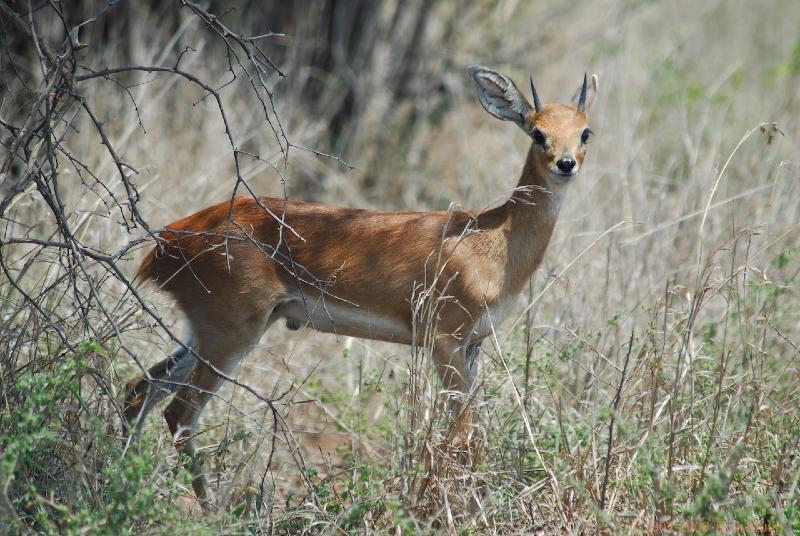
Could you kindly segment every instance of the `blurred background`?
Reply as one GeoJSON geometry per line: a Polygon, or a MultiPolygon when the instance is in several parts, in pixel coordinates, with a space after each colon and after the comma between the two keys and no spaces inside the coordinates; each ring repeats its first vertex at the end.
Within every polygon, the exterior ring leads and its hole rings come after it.
{"type": "MultiPolygon", "coordinates": [[[[236,371],[240,380],[265,393],[295,389],[285,415],[318,485],[339,511],[302,504],[304,519],[324,519],[333,526],[359,503],[357,492],[342,496],[341,474],[360,486],[362,496],[400,499],[404,493],[434,494],[429,512],[442,512],[451,491],[467,485],[479,502],[455,514],[452,530],[616,530],[629,524],[646,528],[661,519],[707,520],[747,529],[749,523],[796,522],[797,464],[788,454],[797,445],[800,237],[800,35],[800,3],[793,1],[497,1],[310,0],[293,2],[210,2],[202,6],[238,35],[251,36],[275,66],[262,81],[273,98],[259,101],[247,76],[230,77],[231,51],[181,2],[80,2],[65,10],[68,28],[101,13],[80,31],[79,64],[96,70],[115,65],[179,65],[220,92],[236,147],[260,158],[242,157],[240,174],[258,194],[385,210],[483,209],[504,201],[518,180],[530,140],[510,123],[499,122],[483,111],[464,69],[478,63],[505,73],[527,94],[531,74],[543,102],[568,102],[586,71],[599,75],[600,91],[589,116],[593,135],[583,172],[570,188],[545,261],[484,357],[479,407],[484,457],[480,472],[422,491],[402,479],[406,453],[403,390],[411,383],[408,348],[274,327],[236,371]]],[[[78,84],[126,161],[135,169],[140,212],[153,229],[231,196],[237,175],[219,109],[200,89],[177,76],[136,72],[78,84]]],[[[210,453],[236,436],[235,462],[216,460],[218,494],[234,496],[260,480],[268,455],[258,400],[228,385],[204,416],[210,453]]],[[[60,176],[63,198],[86,243],[100,251],[115,251],[131,239],[100,188],[91,196],[67,165],[60,176]]],[[[125,337],[147,365],[162,359],[171,344],[131,305],[125,337]]],[[[115,169],[96,137],[70,132],[66,140],[111,191],[122,191],[115,169]]],[[[273,501],[288,518],[300,478],[284,444],[273,467],[273,501]]],[[[6,237],[20,224],[47,235],[42,200],[30,192],[19,197],[4,220],[6,237]]],[[[10,92],[17,85],[6,64],[0,116],[10,121],[26,106],[10,92]]],[[[35,52],[24,35],[7,30],[6,54],[28,59],[35,80],[35,52]]],[[[178,334],[182,321],[167,297],[147,288],[146,295],[178,334]]],[[[149,444],[161,456],[174,457],[160,417],[151,418],[149,444]]],[[[119,383],[136,372],[137,366],[119,350],[107,349],[119,383]]],[[[61,36],[59,22],[43,7],[35,12],[44,38],[61,36]]],[[[437,530],[421,509],[399,508],[414,530],[437,530]]],[[[353,526],[379,531],[395,524],[370,509],[353,526]]],[[[107,280],[108,300],[125,300],[124,286],[107,280]]],[[[144,248],[125,254],[124,271],[131,275],[144,248]]]]}

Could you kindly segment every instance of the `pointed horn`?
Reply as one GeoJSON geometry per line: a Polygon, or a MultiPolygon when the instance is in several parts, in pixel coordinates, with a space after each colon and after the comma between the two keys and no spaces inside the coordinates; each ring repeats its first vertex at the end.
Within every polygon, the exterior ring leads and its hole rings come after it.
{"type": "Polygon", "coordinates": [[[585,111],[585,105],[587,90],[587,83],[588,79],[587,77],[587,73],[585,72],[583,83],[579,100],[577,108],[578,111],[583,112],[585,111]]]}
{"type": "Polygon", "coordinates": [[[542,106],[539,100],[534,84],[532,76],[530,78],[530,82],[535,111],[538,113],[542,113],[542,106]]]}

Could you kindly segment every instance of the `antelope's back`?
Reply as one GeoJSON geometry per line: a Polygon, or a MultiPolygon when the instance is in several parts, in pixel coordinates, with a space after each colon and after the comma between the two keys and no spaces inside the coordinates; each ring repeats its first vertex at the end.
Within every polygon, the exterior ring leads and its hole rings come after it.
{"type": "Polygon", "coordinates": [[[408,301],[415,285],[426,280],[426,269],[431,273],[443,238],[460,235],[473,216],[467,213],[425,212],[380,212],[269,198],[242,197],[207,208],[170,224],[158,235],[161,242],[144,257],[136,277],[139,281],[151,280],[175,296],[192,296],[198,293],[237,296],[266,290],[276,298],[299,287],[312,294],[322,286],[333,289],[341,297],[358,304],[367,303],[379,296],[396,296],[408,301]]]}

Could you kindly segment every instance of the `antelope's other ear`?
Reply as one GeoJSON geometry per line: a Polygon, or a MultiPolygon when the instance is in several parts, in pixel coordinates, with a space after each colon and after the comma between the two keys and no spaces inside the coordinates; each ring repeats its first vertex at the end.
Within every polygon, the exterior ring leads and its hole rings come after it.
{"type": "Polygon", "coordinates": [[[486,111],[498,119],[512,121],[526,131],[526,120],[531,111],[531,106],[510,79],[505,76],[485,67],[477,66],[471,66],[466,70],[477,87],[479,100],[486,111]]]}
{"type": "Polygon", "coordinates": [[[588,112],[588,111],[595,99],[599,86],[599,82],[597,74],[593,74],[591,78],[587,81],[585,75],[584,82],[578,88],[572,98],[572,103],[579,111],[588,112]],[[586,88],[584,97],[582,100],[581,96],[584,91],[584,87],[586,88]],[[581,99],[583,102],[583,106],[581,106],[581,99]]]}

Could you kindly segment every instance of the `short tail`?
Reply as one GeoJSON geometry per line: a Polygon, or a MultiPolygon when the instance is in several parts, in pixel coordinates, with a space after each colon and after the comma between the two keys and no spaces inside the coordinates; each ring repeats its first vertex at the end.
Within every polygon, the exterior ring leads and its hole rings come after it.
{"type": "Polygon", "coordinates": [[[139,375],[128,382],[126,386],[126,393],[124,405],[124,414],[126,427],[130,430],[130,426],[135,422],[134,436],[137,436],[147,415],[157,403],[175,392],[185,382],[195,365],[197,360],[196,356],[188,349],[192,344],[191,337],[183,347],[178,348],[169,356],[151,367],[146,374],[139,375]]]}
{"type": "Polygon", "coordinates": [[[161,246],[155,245],[145,256],[142,260],[133,281],[141,283],[150,279],[158,279],[158,273],[157,266],[159,258],[159,247],[161,246]]]}

